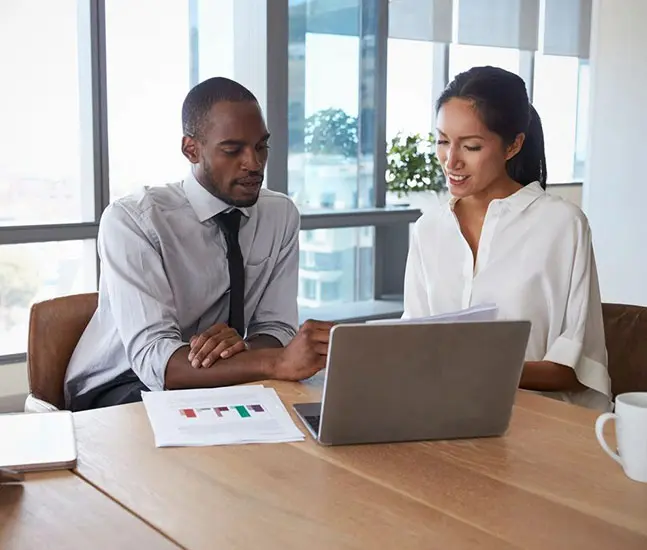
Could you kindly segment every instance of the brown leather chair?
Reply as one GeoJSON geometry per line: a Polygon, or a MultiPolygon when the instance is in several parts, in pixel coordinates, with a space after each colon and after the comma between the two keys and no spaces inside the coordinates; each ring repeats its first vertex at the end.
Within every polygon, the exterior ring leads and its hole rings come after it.
{"type": "Polygon", "coordinates": [[[49,403],[60,409],[64,409],[64,380],[69,361],[80,338],[96,309],[98,301],[98,293],[88,293],[61,297],[34,304],[31,308],[30,314],[27,359],[30,391],[33,396],[49,403]]]}
{"type": "Polygon", "coordinates": [[[603,313],[608,360],[608,365],[613,397],[622,393],[636,391],[647,391],[647,307],[629,305],[605,303],[603,307],[603,313]]]}

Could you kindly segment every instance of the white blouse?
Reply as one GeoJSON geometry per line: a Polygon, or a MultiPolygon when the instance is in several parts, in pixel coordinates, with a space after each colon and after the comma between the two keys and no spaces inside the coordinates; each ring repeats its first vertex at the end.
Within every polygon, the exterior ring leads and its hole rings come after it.
{"type": "Polygon", "coordinates": [[[462,233],[454,212],[455,198],[435,212],[426,213],[416,223],[412,233],[405,278],[404,301],[404,319],[451,312],[484,303],[497,303],[500,319],[528,319],[532,325],[526,356],[527,361],[550,361],[572,367],[579,381],[589,389],[579,392],[544,392],[548,396],[585,406],[605,410],[610,409],[610,388],[600,294],[589,225],[584,213],[572,203],[546,193],[536,181],[504,199],[493,200],[488,207],[478,247],[476,266],[470,248],[462,233]]]}

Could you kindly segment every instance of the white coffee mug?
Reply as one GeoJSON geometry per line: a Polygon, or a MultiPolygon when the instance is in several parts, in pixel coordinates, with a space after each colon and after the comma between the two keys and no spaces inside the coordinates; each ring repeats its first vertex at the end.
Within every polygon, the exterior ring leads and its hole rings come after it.
{"type": "Polygon", "coordinates": [[[647,482],[647,392],[634,392],[618,395],[615,400],[615,413],[603,413],[598,418],[595,426],[596,436],[604,451],[621,465],[629,478],[636,481],[647,482]],[[618,453],[613,452],[605,440],[603,430],[607,420],[615,419],[617,445],[618,453]]]}

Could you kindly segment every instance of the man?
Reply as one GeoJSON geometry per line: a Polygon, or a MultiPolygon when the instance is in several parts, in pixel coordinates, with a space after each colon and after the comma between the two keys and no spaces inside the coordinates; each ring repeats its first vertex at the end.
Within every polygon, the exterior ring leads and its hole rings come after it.
{"type": "Polygon", "coordinates": [[[307,321],[297,333],[298,240],[300,220],[296,207],[286,196],[261,188],[270,138],[259,105],[251,92],[239,84],[224,78],[212,78],[191,89],[182,107],[183,133],[182,152],[192,165],[191,174],[181,183],[145,189],[142,193],[113,202],[102,215],[97,246],[102,266],[98,307],[71,358],[65,381],[66,405],[75,411],[142,400],[141,391],[230,385],[265,379],[302,380],[324,368],[330,323],[307,321]]]}

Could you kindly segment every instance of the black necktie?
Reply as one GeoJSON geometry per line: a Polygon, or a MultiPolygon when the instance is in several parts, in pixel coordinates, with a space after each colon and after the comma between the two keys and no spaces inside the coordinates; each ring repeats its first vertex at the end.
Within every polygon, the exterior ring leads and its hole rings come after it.
{"type": "Polygon", "coordinates": [[[245,274],[243,258],[238,238],[239,233],[241,213],[240,210],[235,209],[227,213],[221,213],[215,217],[215,221],[223,232],[227,246],[227,254],[230,282],[229,326],[237,330],[241,337],[245,337],[244,304],[244,296],[245,274]]]}

